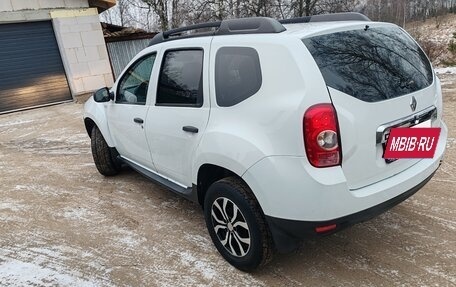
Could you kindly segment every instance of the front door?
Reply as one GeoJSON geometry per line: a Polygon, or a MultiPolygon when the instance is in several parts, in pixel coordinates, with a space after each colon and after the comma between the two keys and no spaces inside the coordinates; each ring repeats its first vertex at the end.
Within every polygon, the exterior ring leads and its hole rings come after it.
{"type": "Polygon", "coordinates": [[[149,83],[156,56],[156,52],[145,56],[134,62],[126,72],[122,76],[117,86],[116,93],[115,102],[108,106],[108,124],[116,147],[120,155],[136,163],[144,166],[150,169],[154,170],[153,164],[146,138],[144,129],[146,116],[149,107],[146,103],[149,90],[149,83]]]}

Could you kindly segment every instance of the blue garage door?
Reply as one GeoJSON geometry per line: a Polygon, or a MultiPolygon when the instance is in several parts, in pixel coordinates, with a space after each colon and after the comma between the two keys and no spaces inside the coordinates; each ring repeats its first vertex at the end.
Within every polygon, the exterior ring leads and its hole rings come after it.
{"type": "Polygon", "coordinates": [[[51,21],[40,22],[5,24],[0,24],[0,113],[2,113],[61,102],[72,100],[58,47],[51,21]]]}

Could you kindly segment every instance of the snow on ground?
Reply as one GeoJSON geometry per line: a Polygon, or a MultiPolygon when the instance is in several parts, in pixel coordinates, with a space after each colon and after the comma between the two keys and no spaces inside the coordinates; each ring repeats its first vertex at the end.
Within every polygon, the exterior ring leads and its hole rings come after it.
{"type": "Polygon", "coordinates": [[[446,62],[451,62],[451,53],[447,50],[448,44],[453,40],[453,35],[456,31],[456,14],[449,14],[441,17],[429,19],[424,22],[420,20],[406,24],[406,29],[420,44],[424,44],[428,47],[430,43],[434,43],[434,48],[428,50],[436,50],[432,58],[433,63],[437,65],[446,62]]]}
{"type": "Polygon", "coordinates": [[[434,69],[435,71],[438,75],[443,74],[456,74],[456,67],[448,67],[444,68],[436,68],[434,69]]]}
{"type": "Polygon", "coordinates": [[[381,216],[368,222],[354,226],[335,235],[304,243],[297,251],[285,255],[277,254],[274,261],[262,270],[252,274],[240,272],[223,260],[213,245],[205,227],[203,215],[200,207],[174,195],[129,169],[125,169],[117,177],[105,178],[97,173],[90,151],[90,143],[81,120],[81,105],[67,104],[0,116],[0,286],[273,286],[453,286],[456,281],[456,240],[455,203],[456,147],[455,142],[456,118],[453,112],[456,106],[454,75],[441,75],[444,86],[444,112],[449,131],[445,161],[430,183],[410,199],[381,216]]]}
{"type": "Polygon", "coordinates": [[[11,285],[20,286],[96,286],[95,284],[69,274],[65,274],[60,270],[55,270],[32,263],[25,262],[13,259],[9,259],[1,263],[0,264],[0,275],[1,273],[0,283],[4,286],[13,286],[11,285]]]}
{"type": "MultiPolygon", "coordinates": [[[[95,276],[87,278],[80,271],[75,269],[67,264],[69,258],[68,254],[72,254],[76,253],[81,260],[88,253],[81,250],[77,250],[64,246],[52,246],[26,247],[19,243],[19,246],[0,248],[0,286],[79,286],[84,287],[105,285],[111,283],[95,276]]],[[[91,259],[95,259],[91,253],[91,259]]]]}

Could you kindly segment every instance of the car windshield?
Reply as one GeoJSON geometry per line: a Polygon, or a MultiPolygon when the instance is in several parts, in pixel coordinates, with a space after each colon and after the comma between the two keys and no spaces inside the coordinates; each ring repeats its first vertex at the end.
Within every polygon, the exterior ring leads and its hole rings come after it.
{"type": "Polygon", "coordinates": [[[387,27],[369,28],[367,25],[364,29],[341,32],[303,39],[304,43],[314,58],[322,73],[327,85],[335,89],[367,102],[376,102],[402,96],[425,88],[431,85],[433,81],[432,69],[428,59],[422,50],[410,36],[397,27],[387,27]]]}

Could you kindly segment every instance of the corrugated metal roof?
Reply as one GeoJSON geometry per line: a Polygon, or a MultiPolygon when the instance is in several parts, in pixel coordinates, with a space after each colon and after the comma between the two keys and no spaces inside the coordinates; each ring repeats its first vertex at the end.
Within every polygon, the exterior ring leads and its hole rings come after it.
{"type": "Polygon", "coordinates": [[[125,41],[141,39],[151,39],[158,33],[154,32],[148,32],[142,29],[130,27],[124,27],[116,25],[105,23],[101,23],[103,30],[104,37],[106,42],[112,42],[125,41]]]}

